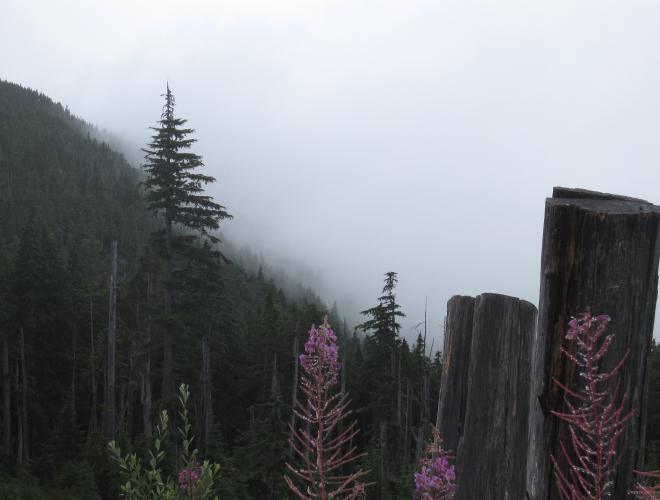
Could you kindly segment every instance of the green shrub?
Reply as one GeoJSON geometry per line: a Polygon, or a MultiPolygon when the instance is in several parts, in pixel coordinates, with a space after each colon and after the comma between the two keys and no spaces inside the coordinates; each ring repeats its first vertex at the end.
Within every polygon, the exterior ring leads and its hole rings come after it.
{"type": "Polygon", "coordinates": [[[188,387],[183,383],[179,389],[179,401],[182,426],[177,429],[181,439],[181,460],[185,465],[179,471],[177,481],[163,473],[162,466],[166,456],[163,446],[168,437],[169,416],[166,410],[161,411],[160,419],[152,449],[148,451],[145,459],[139,458],[135,452],[122,455],[121,450],[113,440],[107,445],[112,458],[119,466],[123,482],[120,487],[122,497],[131,500],[206,500],[212,498],[220,467],[206,460],[201,463],[197,460],[198,450],[192,448],[193,438],[190,433],[191,426],[187,406],[189,395],[188,387]]]}

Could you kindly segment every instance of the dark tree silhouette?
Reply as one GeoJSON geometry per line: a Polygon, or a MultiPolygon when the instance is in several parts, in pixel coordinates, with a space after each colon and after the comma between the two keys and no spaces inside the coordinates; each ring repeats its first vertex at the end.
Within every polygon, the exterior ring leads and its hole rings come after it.
{"type": "Polygon", "coordinates": [[[214,182],[215,178],[197,172],[203,165],[201,157],[189,150],[196,140],[189,137],[195,130],[185,127],[187,120],[174,116],[175,100],[171,90],[167,84],[163,111],[157,127],[151,127],[155,132],[149,145],[144,149],[146,162],[143,167],[147,175],[144,185],[149,208],[162,218],[164,227],[156,234],[161,237],[165,269],[164,303],[163,362],[162,396],[167,399],[173,395],[173,371],[172,356],[173,330],[172,326],[174,253],[184,254],[198,234],[206,237],[213,242],[218,242],[212,231],[218,229],[220,221],[232,218],[223,206],[213,201],[212,197],[204,193],[204,186],[214,182]],[[175,235],[175,229],[181,230],[175,235]]]}

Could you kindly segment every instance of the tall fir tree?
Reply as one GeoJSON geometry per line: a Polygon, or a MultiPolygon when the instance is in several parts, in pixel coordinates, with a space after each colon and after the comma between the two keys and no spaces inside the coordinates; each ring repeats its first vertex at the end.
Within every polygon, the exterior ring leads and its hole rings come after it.
{"type": "Polygon", "coordinates": [[[391,430],[396,430],[399,416],[397,404],[399,400],[398,371],[402,368],[398,362],[400,342],[399,334],[400,326],[397,319],[405,316],[396,300],[394,291],[398,282],[397,272],[387,272],[385,276],[383,289],[377,305],[361,312],[368,319],[356,327],[367,334],[365,348],[366,359],[365,370],[365,383],[368,393],[368,405],[371,415],[372,444],[377,442],[377,458],[373,457],[372,469],[376,474],[376,480],[381,485],[380,496],[383,500],[390,499],[390,480],[394,471],[391,462],[394,457],[400,454],[400,450],[393,445],[399,441],[398,436],[391,430]]]}
{"type": "Polygon", "coordinates": [[[385,275],[384,286],[377,305],[361,312],[360,314],[369,318],[365,321],[356,327],[368,333],[371,332],[375,341],[391,346],[395,346],[398,340],[398,336],[400,329],[398,318],[405,316],[396,300],[394,290],[398,282],[398,274],[395,272],[387,272],[385,275]]]}
{"type": "Polygon", "coordinates": [[[203,165],[202,158],[189,150],[196,140],[190,136],[195,130],[184,127],[187,121],[174,115],[175,101],[172,91],[167,84],[163,111],[157,127],[152,127],[155,133],[144,152],[146,161],[143,167],[147,175],[144,185],[149,208],[162,219],[163,227],[156,235],[160,244],[165,265],[163,341],[163,365],[162,396],[166,399],[173,395],[173,280],[175,269],[175,254],[184,255],[199,236],[204,236],[213,243],[218,242],[212,231],[218,229],[220,222],[231,218],[225,207],[217,203],[203,191],[205,185],[215,182],[215,178],[197,172],[203,165]]]}

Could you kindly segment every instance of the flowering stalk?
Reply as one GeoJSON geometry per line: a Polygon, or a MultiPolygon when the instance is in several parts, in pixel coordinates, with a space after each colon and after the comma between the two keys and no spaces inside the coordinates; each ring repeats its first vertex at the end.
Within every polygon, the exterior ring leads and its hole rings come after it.
{"type": "Polygon", "coordinates": [[[610,372],[601,373],[598,366],[608,350],[614,338],[612,334],[604,335],[610,318],[605,315],[593,317],[586,313],[570,320],[566,338],[577,342],[577,351],[574,355],[562,347],[561,352],[579,371],[583,386],[575,391],[553,378],[554,383],[563,390],[567,412],[550,412],[568,424],[570,443],[561,443],[562,456],[565,463],[565,471],[552,455],[555,483],[562,499],[579,500],[586,499],[601,500],[610,496],[613,483],[612,478],[618,465],[617,450],[620,438],[633,414],[632,410],[627,412],[628,394],[619,397],[621,383],[619,374],[629,355],[629,350],[610,372]]]}
{"type": "Polygon", "coordinates": [[[432,428],[432,441],[427,448],[427,456],[420,460],[420,470],[414,474],[415,487],[414,498],[420,500],[450,500],[454,498],[456,491],[456,477],[454,464],[450,466],[451,454],[442,448],[442,441],[439,430],[434,425],[432,428]]]}
{"type": "Polygon", "coordinates": [[[304,372],[300,384],[300,389],[305,396],[306,401],[296,400],[293,410],[297,417],[310,424],[310,430],[291,428],[292,432],[291,446],[303,467],[299,467],[286,463],[287,468],[291,475],[285,475],[285,480],[293,493],[302,500],[321,499],[355,499],[363,496],[366,485],[358,480],[369,472],[361,469],[352,473],[341,472],[351,464],[367,454],[358,454],[354,446],[345,451],[343,449],[359,432],[355,421],[344,430],[339,432],[339,425],[350,413],[348,395],[341,391],[333,393],[333,386],[337,384],[339,369],[337,339],[325,316],[324,323],[317,329],[313,324],[309,332],[309,337],[304,347],[305,353],[299,356],[299,360],[304,372]]]}
{"type": "Polygon", "coordinates": [[[656,485],[643,485],[638,482],[633,490],[632,495],[643,500],[656,500],[660,499],[660,470],[649,472],[640,472],[636,471],[636,474],[650,481],[655,481],[656,485]]]}

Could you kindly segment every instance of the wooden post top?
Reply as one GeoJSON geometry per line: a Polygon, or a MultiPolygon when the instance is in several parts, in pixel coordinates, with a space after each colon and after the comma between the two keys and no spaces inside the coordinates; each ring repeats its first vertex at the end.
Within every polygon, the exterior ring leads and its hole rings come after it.
{"type": "Polygon", "coordinates": [[[485,300],[504,303],[508,301],[519,301],[523,306],[536,308],[536,305],[526,300],[516,297],[498,293],[490,292],[484,292],[474,297],[465,295],[455,295],[450,298],[447,304],[449,310],[449,308],[451,303],[459,303],[463,302],[468,304],[477,300],[485,300]]]}
{"type": "Polygon", "coordinates": [[[546,205],[572,205],[590,211],[604,213],[633,214],[638,214],[641,212],[653,212],[660,213],[660,207],[642,199],[582,189],[559,187],[554,187],[552,197],[546,199],[546,205]]]}

